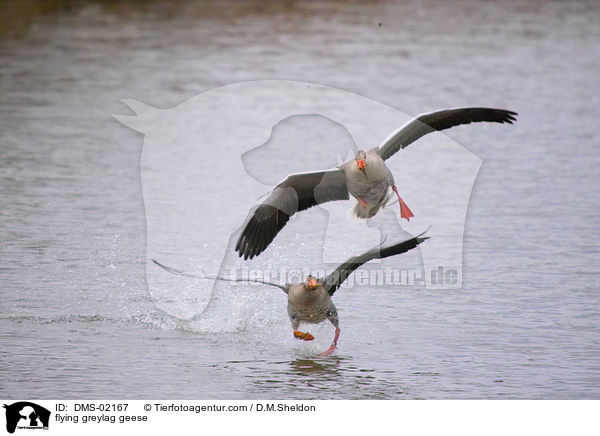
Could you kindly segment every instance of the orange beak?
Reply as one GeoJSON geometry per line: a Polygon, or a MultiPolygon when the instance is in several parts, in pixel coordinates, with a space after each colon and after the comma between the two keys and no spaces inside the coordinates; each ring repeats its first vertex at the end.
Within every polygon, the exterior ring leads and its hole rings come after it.
{"type": "Polygon", "coordinates": [[[368,177],[366,173],[366,165],[363,159],[359,159],[361,160],[357,160],[357,166],[360,171],[363,172],[364,176],[368,181],[368,177]]]}

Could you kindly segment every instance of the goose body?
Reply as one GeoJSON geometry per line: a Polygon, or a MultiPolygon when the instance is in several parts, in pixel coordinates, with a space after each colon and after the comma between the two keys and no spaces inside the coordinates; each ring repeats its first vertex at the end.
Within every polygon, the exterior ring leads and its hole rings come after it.
{"type": "MultiPolygon", "coordinates": [[[[329,294],[322,283],[317,283],[317,287],[313,289],[307,288],[304,283],[299,284],[290,285],[288,292],[288,301],[287,310],[294,330],[298,330],[299,326],[301,322],[312,324],[317,324],[333,316],[337,319],[337,312],[329,294]]],[[[334,325],[337,325],[337,321],[334,325]]]]}
{"type": "Polygon", "coordinates": [[[393,175],[377,152],[377,148],[365,153],[365,164],[364,171],[361,171],[355,164],[354,160],[347,162],[340,167],[346,178],[346,184],[349,194],[357,199],[357,203],[353,210],[354,215],[359,218],[371,218],[378,212],[380,208],[386,205],[391,195],[390,190],[395,184],[393,175]]]}

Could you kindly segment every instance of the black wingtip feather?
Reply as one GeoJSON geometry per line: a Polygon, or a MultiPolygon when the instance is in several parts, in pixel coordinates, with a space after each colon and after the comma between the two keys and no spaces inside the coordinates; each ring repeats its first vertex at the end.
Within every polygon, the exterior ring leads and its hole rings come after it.
{"type": "Polygon", "coordinates": [[[290,217],[284,212],[270,205],[261,205],[253,211],[251,216],[238,239],[235,249],[239,256],[246,260],[252,259],[257,256],[265,250],[278,233],[285,225],[290,217]]]}
{"type": "Polygon", "coordinates": [[[381,259],[404,253],[415,248],[430,237],[423,235],[430,230],[431,226],[417,236],[394,245],[383,248],[379,246],[364,253],[350,259],[341,265],[335,270],[322,280],[326,288],[329,295],[332,296],[350,274],[365,263],[373,259],[381,259]]]}

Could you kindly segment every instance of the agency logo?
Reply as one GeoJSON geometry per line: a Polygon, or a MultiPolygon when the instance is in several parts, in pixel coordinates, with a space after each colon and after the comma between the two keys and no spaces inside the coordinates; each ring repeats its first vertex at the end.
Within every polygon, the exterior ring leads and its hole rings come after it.
{"type": "Polygon", "coordinates": [[[23,402],[17,402],[10,405],[2,405],[6,410],[6,430],[10,433],[14,433],[16,429],[48,429],[50,416],[51,412],[45,408],[32,402],[21,401],[23,402]]]}

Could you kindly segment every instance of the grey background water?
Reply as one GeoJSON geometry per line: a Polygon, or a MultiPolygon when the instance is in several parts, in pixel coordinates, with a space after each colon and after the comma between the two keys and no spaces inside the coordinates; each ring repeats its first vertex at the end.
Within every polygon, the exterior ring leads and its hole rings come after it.
{"type": "MultiPolygon", "coordinates": [[[[596,132],[600,100],[600,7],[597,2],[377,2],[370,4],[331,2],[230,3],[194,2],[22,2],[2,2],[3,29],[0,44],[0,254],[2,397],[17,398],[386,398],[496,398],[567,399],[600,397],[600,324],[599,273],[600,154],[596,132]],[[484,159],[470,202],[465,232],[463,289],[450,291],[352,289],[335,296],[344,324],[339,352],[329,358],[315,358],[316,347],[293,342],[285,315],[285,301],[280,295],[265,302],[264,324],[278,339],[269,341],[264,330],[249,327],[218,333],[199,330],[156,309],[145,282],[145,219],[139,165],[143,137],[112,119],[111,114],[129,112],[118,100],[132,97],[165,109],[219,85],[254,79],[288,79],[319,83],[369,96],[409,114],[453,106],[480,105],[511,108],[521,114],[513,128],[480,125],[455,128],[447,134],[484,159]]],[[[325,325],[316,331],[328,337],[332,330],[325,325]]]]}

